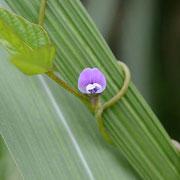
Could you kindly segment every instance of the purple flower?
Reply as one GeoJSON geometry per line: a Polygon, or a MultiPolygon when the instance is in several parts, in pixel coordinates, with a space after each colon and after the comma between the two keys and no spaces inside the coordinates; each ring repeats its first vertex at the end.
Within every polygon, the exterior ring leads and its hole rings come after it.
{"type": "Polygon", "coordinates": [[[83,70],[80,75],[78,81],[78,87],[81,92],[85,94],[96,94],[100,93],[105,90],[106,86],[106,80],[103,74],[99,69],[95,68],[91,69],[92,68],[87,68],[83,70]]]}

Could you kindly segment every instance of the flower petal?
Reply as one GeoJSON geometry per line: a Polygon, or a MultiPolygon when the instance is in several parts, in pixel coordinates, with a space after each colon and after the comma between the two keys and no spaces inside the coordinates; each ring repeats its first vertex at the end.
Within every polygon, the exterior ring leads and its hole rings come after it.
{"type": "Polygon", "coordinates": [[[94,94],[101,93],[102,92],[102,88],[101,85],[100,85],[96,83],[92,84],[88,84],[86,87],[86,93],[89,94],[94,94]]]}
{"type": "Polygon", "coordinates": [[[106,89],[106,80],[103,74],[99,69],[95,68],[93,68],[92,71],[92,80],[93,84],[96,83],[102,86],[102,91],[100,92],[104,91],[105,87],[106,89]]]}
{"type": "Polygon", "coordinates": [[[88,84],[92,84],[92,77],[91,72],[92,74],[92,69],[91,68],[87,68],[83,70],[80,75],[78,81],[78,88],[82,93],[86,93],[86,87],[88,84]]]}

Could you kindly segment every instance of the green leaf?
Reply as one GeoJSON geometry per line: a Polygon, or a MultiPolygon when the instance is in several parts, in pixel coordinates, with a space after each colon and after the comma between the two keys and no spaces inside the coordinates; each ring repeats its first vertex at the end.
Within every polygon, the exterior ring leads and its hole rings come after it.
{"type": "MultiPolygon", "coordinates": [[[[0,179],[3,180],[22,180],[21,176],[14,162],[13,161],[12,157],[10,155],[10,153],[9,153],[7,148],[3,142],[3,140],[0,134],[0,179]]],[[[0,49],[1,54],[3,54],[4,56],[4,54],[0,49]]]]}
{"type": "Polygon", "coordinates": [[[24,74],[29,75],[39,74],[44,73],[48,71],[52,68],[55,49],[53,46],[49,46],[50,42],[47,34],[42,27],[39,26],[29,22],[23,18],[3,8],[0,8],[0,42],[11,54],[15,54],[11,57],[10,61],[24,73],[24,74]]]}
{"type": "MultiPolygon", "coordinates": [[[[169,137],[159,121],[133,84],[132,83],[124,97],[109,109],[104,112],[103,117],[105,128],[107,132],[114,142],[119,150],[121,151],[143,179],[160,179],[167,180],[171,179],[176,180],[180,179],[180,156],[172,145],[169,137]]],[[[102,103],[111,98],[118,92],[122,85],[123,81],[123,74],[117,63],[115,58],[85,10],[79,0],[52,0],[48,2],[46,13],[45,26],[56,48],[55,64],[59,72],[67,82],[75,88],[77,88],[77,80],[81,70],[87,67],[97,67],[105,74],[107,81],[107,89],[101,97],[102,103]]],[[[30,174],[44,177],[43,173],[47,174],[47,164],[55,157],[53,156],[49,159],[46,151],[49,150],[44,141],[42,143],[41,139],[43,136],[47,137],[46,133],[50,134],[52,129],[41,131],[36,127],[40,124],[30,124],[26,125],[26,131],[31,130],[28,134],[24,132],[19,135],[18,130],[23,129],[16,126],[24,123],[24,117],[20,117],[21,121],[17,119],[9,121],[1,120],[2,125],[2,133],[12,153],[24,176],[28,178],[30,174]],[[34,152],[32,160],[36,159],[36,162],[32,162],[27,156],[30,150],[34,152]],[[19,136],[13,143],[9,137],[15,137],[19,136]],[[35,152],[40,150],[42,151],[43,155],[35,152]],[[28,149],[21,144],[26,143],[28,149]],[[22,143],[21,135],[25,139],[22,143]],[[23,156],[17,150],[22,151],[23,156]],[[36,140],[33,138],[36,133],[36,140]],[[15,126],[13,129],[11,122],[15,126]],[[28,172],[30,166],[31,172],[28,172]],[[31,141],[31,145],[27,144],[31,141]],[[36,164],[39,164],[38,168],[36,164]],[[44,154],[45,158],[42,157],[44,154]]],[[[68,120],[76,121],[76,125],[79,125],[77,136],[78,142],[81,142],[82,138],[87,140],[82,142],[81,146],[87,154],[89,148],[99,148],[99,144],[93,143],[98,136],[91,141],[89,138],[94,136],[88,133],[89,123],[95,121],[88,111],[87,107],[80,103],[78,104],[64,101],[63,106],[65,113],[66,109],[70,113],[68,120]],[[82,120],[86,123],[81,124],[82,120]],[[92,144],[87,146],[90,141],[92,144]],[[85,135],[81,133],[85,131],[85,135]]],[[[37,22],[40,4],[39,0],[15,0],[6,0],[11,8],[32,21],[37,22]]],[[[95,179],[103,179],[107,177],[110,179],[117,179],[121,176],[108,177],[108,173],[112,173],[109,167],[105,177],[99,177],[96,173],[95,179]]],[[[17,92],[15,98],[15,102],[23,103],[26,96],[21,97],[17,92]]],[[[12,116],[19,112],[21,116],[25,104],[22,104],[12,116]]],[[[48,171],[58,173],[59,166],[54,166],[53,170],[48,171]]],[[[57,93],[55,88],[52,88],[56,98],[59,98],[60,93],[57,93]]],[[[72,160],[70,157],[70,160],[75,167],[78,167],[76,159],[72,160]]],[[[77,171],[77,179],[84,179],[84,176],[78,177],[82,173],[77,171]]],[[[45,116],[47,109],[40,112],[45,116]]],[[[27,96],[33,97],[34,94],[27,93],[27,96]]],[[[91,164],[95,165],[97,161],[92,160],[91,164]]],[[[36,87],[40,85],[38,83],[32,85],[36,87]]],[[[9,92],[10,99],[14,98],[9,92]]],[[[57,120],[53,127],[57,127],[57,120]]],[[[120,166],[113,166],[113,170],[120,166]]],[[[27,101],[30,107],[31,100],[27,101]]],[[[38,104],[47,99],[42,99],[38,104]]],[[[62,147],[69,146],[69,150],[72,146],[67,145],[62,147]]],[[[61,140],[56,139],[60,144],[61,140]]],[[[102,150],[98,149],[97,154],[102,150]]],[[[29,88],[29,84],[24,85],[29,88]]],[[[3,108],[3,113],[7,110],[3,108]]],[[[58,129],[55,134],[59,134],[58,129]]],[[[35,111],[34,106],[33,109],[31,112],[35,111]]],[[[95,134],[95,125],[93,130],[95,134]]],[[[54,134],[50,137],[54,138],[54,134]]],[[[115,152],[111,152],[113,156],[115,152]]],[[[35,118],[33,117],[28,122],[35,118]]],[[[10,117],[5,118],[10,119],[10,117]]],[[[102,144],[100,146],[102,149],[102,144]]]]}
{"type": "Polygon", "coordinates": [[[48,46],[37,49],[27,52],[13,55],[10,59],[11,63],[15,65],[18,68],[25,74],[28,75],[41,74],[47,72],[52,69],[53,65],[53,61],[55,52],[55,50],[54,46],[48,46]]]}
{"type": "Polygon", "coordinates": [[[29,49],[35,49],[39,48],[43,46],[50,45],[50,42],[47,34],[43,28],[41,26],[31,23],[25,19],[1,7],[0,8],[0,43],[12,54],[23,52],[28,52],[29,49]]]}
{"type": "MultiPolygon", "coordinates": [[[[105,142],[98,132],[94,118],[88,109],[75,97],[70,94],[46,77],[41,75],[39,76],[25,76],[21,73],[8,62],[8,54],[0,49],[0,63],[0,69],[1,75],[0,80],[1,84],[0,103],[0,131],[15,161],[23,176],[23,179],[30,180],[56,180],[60,179],[65,180],[83,180],[90,179],[103,180],[116,179],[135,180],[140,178],[134,171],[118,150],[105,142]]],[[[4,162],[0,161],[0,165],[4,162]]],[[[5,170],[0,168],[0,171],[5,170]]],[[[13,172],[6,172],[10,174],[13,172]]]]}

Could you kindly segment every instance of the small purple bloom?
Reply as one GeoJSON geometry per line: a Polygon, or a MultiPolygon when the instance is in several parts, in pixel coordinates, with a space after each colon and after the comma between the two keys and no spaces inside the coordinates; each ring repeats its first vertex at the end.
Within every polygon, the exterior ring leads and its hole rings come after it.
{"type": "Polygon", "coordinates": [[[106,86],[106,80],[103,74],[99,69],[95,68],[91,69],[92,68],[87,68],[83,70],[80,75],[78,81],[78,87],[81,92],[85,94],[96,94],[100,93],[105,90],[106,86]]]}

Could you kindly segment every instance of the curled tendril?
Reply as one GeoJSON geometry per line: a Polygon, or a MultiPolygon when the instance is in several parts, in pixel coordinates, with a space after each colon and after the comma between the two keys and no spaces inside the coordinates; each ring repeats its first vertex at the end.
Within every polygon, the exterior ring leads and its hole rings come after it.
{"type": "Polygon", "coordinates": [[[105,110],[115,104],[126,92],[129,86],[131,78],[131,75],[128,67],[123,63],[119,61],[118,62],[118,63],[122,69],[124,73],[124,82],[122,87],[118,93],[111,99],[103,105],[102,106],[98,97],[97,101],[96,106],[95,116],[97,120],[98,128],[101,134],[107,142],[108,142],[114,145],[113,141],[111,139],[105,131],[104,124],[103,125],[102,115],[105,110]]]}

